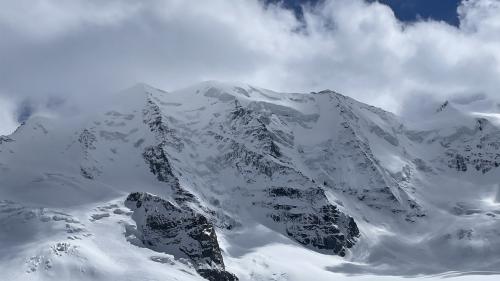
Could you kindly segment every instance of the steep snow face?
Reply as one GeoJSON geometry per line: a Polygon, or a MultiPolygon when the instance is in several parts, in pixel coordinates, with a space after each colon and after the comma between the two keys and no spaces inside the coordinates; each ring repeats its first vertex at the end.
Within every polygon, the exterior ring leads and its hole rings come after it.
{"type": "MultiPolygon", "coordinates": [[[[499,128],[487,119],[465,114],[446,102],[424,124],[407,124],[393,114],[330,91],[315,93],[279,93],[246,85],[206,82],[173,92],[166,92],[143,84],[135,86],[103,102],[100,111],[86,117],[64,120],[41,118],[31,119],[10,136],[0,137],[0,198],[4,201],[0,215],[1,226],[16,225],[0,242],[3,250],[18,261],[36,265],[37,270],[9,269],[10,280],[43,279],[82,267],[81,278],[121,278],[115,268],[130,262],[144,266],[142,279],[154,279],[164,271],[177,268],[178,273],[168,275],[184,280],[209,278],[202,270],[213,269],[230,279],[235,272],[241,280],[260,278],[267,281],[284,268],[275,262],[268,262],[277,268],[247,264],[256,253],[275,258],[267,249],[277,244],[291,252],[326,261],[311,269],[327,279],[338,278],[333,272],[397,275],[435,274],[450,271],[494,271],[500,263],[500,249],[498,188],[500,155],[499,128]],[[146,207],[124,202],[129,193],[146,192],[163,203],[146,207]],[[196,254],[207,248],[221,250],[213,252],[216,261],[199,263],[196,254]],[[144,221],[150,218],[161,218],[162,231],[155,231],[144,221]],[[109,245],[124,249],[119,256],[107,251],[109,245]],[[57,264],[51,253],[61,253],[64,258],[57,264]],[[17,241],[16,233],[20,231],[31,234],[17,241]],[[43,235],[46,242],[28,248],[43,235]],[[63,213],[65,219],[55,220],[52,213],[63,213]],[[199,229],[189,222],[203,220],[199,229]],[[67,230],[79,229],[76,239],[67,230]],[[168,233],[187,238],[174,240],[168,233]],[[173,221],[177,228],[164,230],[173,221]],[[96,260],[104,260],[110,266],[104,266],[96,260]],[[179,225],[179,215],[187,225],[179,225]],[[345,257],[341,263],[335,255],[345,257]]],[[[299,274],[289,267],[283,279],[300,280],[299,274]]],[[[8,268],[6,259],[0,263],[0,268],[8,268]]],[[[142,271],[136,268],[132,275],[142,271]]]]}

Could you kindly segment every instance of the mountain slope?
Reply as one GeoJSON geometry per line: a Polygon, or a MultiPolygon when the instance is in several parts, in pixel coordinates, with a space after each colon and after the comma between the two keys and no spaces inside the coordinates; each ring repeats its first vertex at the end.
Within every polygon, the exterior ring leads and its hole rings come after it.
{"type": "MultiPolygon", "coordinates": [[[[280,266],[244,265],[254,255],[280,244],[287,251],[299,251],[301,255],[324,260],[316,270],[327,279],[339,273],[330,272],[396,275],[434,274],[450,271],[493,271],[499,266],[500,235],[497,230],[500,205],[498,201],[499,129],[486,119],[467,115],[447,104],[439,108],[429,122],[415,126],[392,114],[331,91],[315,93],[279,93],[246,85],[206,82],[173,92],[166,92],[141,84],[102,100],[98,109],[84,116],[67,119],[31,118],[12,135],[0,138],[0,224],[9,231],[3,232],[1,254],[11,257],[0,262],[11,280],[40,279],[78,275],[83,280],[124,278],[116,271],[132,262],[149,269],[127,269],[131,276],[163,280],[164,271],[182,280],[216,279],[205,270],[230,278],[271,280],[280,266]],[[156,202],[145,209],[136,197],[156,202]],[[23,267],[8,267],[11,261],[22,261],[23,267]],[[113,255],[105,249],[124,249],[113,255]]],[[[290,267],[282,279],[301,280],[290,267]]]]}

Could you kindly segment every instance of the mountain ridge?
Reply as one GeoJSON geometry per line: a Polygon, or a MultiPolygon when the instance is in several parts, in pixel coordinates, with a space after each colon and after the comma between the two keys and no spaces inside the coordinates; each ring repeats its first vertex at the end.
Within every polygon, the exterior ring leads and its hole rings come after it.
{"type": "MultiPolygon", "coordinates": [[[[90,230],[99,227],[126,228],[122,246],[149,248],[147,239],[137,242],[137,227],[124,203],[127,196],[136,192],[146,192],[169,201],[180,214],[184,210],[206,219],[208,229],[214,229],[227,270],[244,280],[250,279],[252,269],[242,269],[237,264],[242,260],[229,249],[239,246],[229,242],[252,226],[280,236],[279,243],[289,243],[320,255],[340,255],[346,259],[332,268],[339,272],[355,271],[386,275],[434,274],[459,269],[475,271],[492,269],[500,263],[492,252],[500,247],[500,240],[495,233],[500,207],[487,198],[497,198],[495,170],[500,162],[499,128],[488,120],[464,115],[454,124],[451,117],[442,122],[436,118],[435,126],[420,130],[411,128],[397,115],[363,103],[329,90],[312,93],[279,93],[243,84],[234,84],[209,81],[169,93],[141,83],[111,97],[100,105],[104,110],[100,113],[68,120],[37,118],[29,120],[11,135],[0,138],[0,194],[5,206],[0,223],[10,222],[13,208],[19,204],[44,223],[58,225],[59,220],[46,220],[37,208],[58,209],[68,217],[76,217],[91,212],[90,219],[68,219],[96,242],[101,238],[90,230]],[[467,252],[471,259],[458,259],[467,252]],[[414,253],[415,246],[424,249],[414,253]]],[[[174,255],[168,263],[197,275],[196,266],[174,255]]],[[[41,276],[66,270],[63,264],[41,270],[37,268],[30,276],[41,276]]],[[[55,260],[41,248],[19,253],[18,258],[22,260],[37,250],[45,253],[34,260],[55,260]]],[[[81,233],[77,237],[80,251],[95,246],[81,233]]],[[[104,276],[118,276],[88,262],[82,262],[104,276]]],[[[73,243],[67,238],[56,238],[57,243],[73,243]]],[[[84,254],[63,250],[76,256],[84,254]]],[[[146,264],[159,261],[151,258],[146,264]]]]}

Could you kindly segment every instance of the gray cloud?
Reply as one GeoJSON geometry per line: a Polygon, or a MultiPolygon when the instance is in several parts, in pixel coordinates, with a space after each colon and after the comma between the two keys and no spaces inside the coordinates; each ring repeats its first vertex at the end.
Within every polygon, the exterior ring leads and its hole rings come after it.
{"type": "MultiPolygon", "coordinates": [[[[500,12],[499,0],[467,0],[459,8],[461,24],[459,29],[443,22],[423,21],[408,25],[398,22],[389,7],[378,3],[369,4],[361,0],[328,0],[316,7],[307,7],[304,12],[304,23],[297,20],[292,12],[275,5],[265,7],[256,0],[237,1],[227,0],[199,1],[159,0],[143,1],[128,0],[96,1],[70,0],[66,1],[46,0],[0,1],[0,96],[4,102],[0,103],[0,108],[5,116],[20,111],[11,105],[31,102],[36,110],[69,112],[68,108],[94,102],[101,94],[115,91],[141,81],[170,91],[203,80],[241,81],[280,91],[313,91],[329,88],[392,111],[401,112],[405,102],[419,93],[426,93],[436,100],[443,100],[458,95],[462,96],[482,94],[494,99],[499,95],[500,78],[500,21],[497,16],[500,12]],[[65,100],[54,105],[53,100],[65,100]]],[[[0,133],[10,130],[12,126],[1,124],[0,133]]]]}

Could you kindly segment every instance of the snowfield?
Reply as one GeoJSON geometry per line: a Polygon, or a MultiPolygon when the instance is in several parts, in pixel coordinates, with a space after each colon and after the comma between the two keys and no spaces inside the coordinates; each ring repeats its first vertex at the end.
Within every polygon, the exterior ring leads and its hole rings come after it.
{"type": "Polygon", "coordinates": [[[103,97],[99,106],[85,115],[67,119],[33,117],[8,136],[0,136],[0,280],[398,280],[417,279],[498,280],[500,271],[500,131],[497,114],[467,112],[447,101],[423,122],[408,122],[389,112],[364,104],[332,91],[313,93],[279,93],[243,84],[230,84],[211,81],[168,93],[142,83],[110,97],[103,97]]]}

